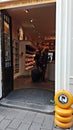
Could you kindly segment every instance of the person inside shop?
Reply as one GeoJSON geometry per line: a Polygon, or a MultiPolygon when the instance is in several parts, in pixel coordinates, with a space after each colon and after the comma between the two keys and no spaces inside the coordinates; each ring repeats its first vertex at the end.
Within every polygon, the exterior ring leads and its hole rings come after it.
{"type": "Polygon", "coordinates": [[[36,64],[37,69],[39,70],[40,68],[40,60],[42,49],[43,49],[41,45],[39,44],[37,49],[36,52],[34,59],[36,64]]]}
{"type": "Polygon", "coordinates": [[[52,42],[50,46],[50,49],[53,55],[52,56],[52,61],[55,61],[55,42],[52,42]]]}
{"type": "Polygon", "coordinates": [[[48,49],[50,48],[46,47],[45,47],[41,45],[40,46],[39,44],[38,49],[36,52],[35,58],[34,59],[36,63],[37,70],[39,71],[40,77],[41,82],[42,81],[47,81],[45,79],[45,75],[47,67],[48,59],[48,49]]]}
{"type": "Polygon", "coordinates": [[[42,81],[47,81],[45,79],[45,75],[47,67],[48,61],[48,50],[49,48],[48,47],[44,47],[41,53],[40,62],[40,67],[42,71],[41,78],[42,81]]]}
{"type": "Polygon", "coordinates": [[[40,62],[41,51],[40,50],[36,50],[36,54],[34,58],[36,65],[37,70],[39,70],[40,62]]]}

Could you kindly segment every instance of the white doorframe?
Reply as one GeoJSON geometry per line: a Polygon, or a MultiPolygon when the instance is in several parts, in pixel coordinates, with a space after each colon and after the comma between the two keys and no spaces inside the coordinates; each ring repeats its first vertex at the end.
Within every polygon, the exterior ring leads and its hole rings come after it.
{"type": "Polygon", "coordinates": [[[55,92],[57,92],[57,91],[62,89],[63,90],[68,90],[69,92],[69,83],[70,67],[70,53],[71,37],[71,0],[57,0],[56,5],[56,61],[55,76],[55,92]]]}
{"type": "MultiPolygon", "coordinates": [[[[56,55],[55,70],[55,92],[57,92],[59,90],[64,89],[69,90],[69,83],[70,67],[70,55],[69,57],[70,52],[71,36],[70,37],[71,31],[71,1],[73,0],[56,0],[56,55]]],[[[2,78],[0,75],[0,99],[2,96],[2,86],[1,82],[2,78]]],[[[1,52],[0,54],[0,65],[1,67],[1,52]]],[[[0,73],[2,74],[1,71],[2,71],[1,68],[0,66],[0,73]]]]}

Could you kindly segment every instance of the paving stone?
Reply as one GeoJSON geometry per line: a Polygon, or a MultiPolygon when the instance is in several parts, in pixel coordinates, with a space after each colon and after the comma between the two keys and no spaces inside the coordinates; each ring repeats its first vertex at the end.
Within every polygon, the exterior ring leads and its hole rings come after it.
{"type": "Polygon", "coordinates": [[[42,128],[52,130],[53,128],[53,118],[55,118],[51,115],[48,115],[44,120],[42,127],[42,128]]]}
{"type": "Polygon", "coordinates": [[[19,127],[18,130],[28,130],[30,126],[30,125],[22,123],[19,127]]]}
{"type": "Polygon", "coordinates": [[[8,120],[4,119],[0,124],[0,128],[1,130],[5,130],[8,126],[10,124],[11,120],[8,120]]]}
{"type": "Polygon", "coordinates": [[[35,117],[33,122],[41,123],[42,124],[44,120],[44,115],[43,115],[40,113],[38,113],[35,117]]]}
{"type": "Polygon", "coordinates": [[[29,111],[26,115],[25,119],[23,119],[29,122],[31,121],[32,122],[33,121],[35,116],[36,116],[36,113],[34,112],[29,111]]]}
{"type": "Polygon", "coordinates": [[[14,119],[11,123],[10,122],[9,128],[17,129],[21,123],[21,120],[14,119]]]}
{"type": "Polygon", "coordinates": [[[22,122],[22,123],[31,125],[32,123],[32,121],[28,120],[25,118],[22,122]]]}
{"type": "Polygon", "coordinates": [[[1,107],[1,109],[0,118],[1,116],[0,121],[1,119],[0,126],[0,130],[62,130],[60,129],[56,129],[53,127],[54,123],[54,116],[42,113],[34,112],[25,110],[17,109],[8,108],[8,109],[3,107],[3,111],[1,107]],[[7,114],[4,113],[7,112],[7,114]]]}
{"type": "Polygon", "coordinates": [[[32,124],[29,129],[30,130],[40,130],[41,126],[41,124],[39,123],[32,123],[32,124]]]}
{"type": "Polygon", "coordinates": [[[51,130],[49,129],[42,129],[42,128],[39,130],[51,130]]]}
{"type": "Polygon", "coordinates": [[[6,117],[1,115],[0,115],[0,122],[6,117]]]}
{"type": "Polygon", "coordinates": [[[15,129],[7,128],[6,130],[17,130],[15,129]]]}
{"type": "Polygon", "coordinates": [[[8,113],[8,111],[6,110],[2,110],[4,111],[0,111],[0,115],[6,116],[8,113]]]}
{"type": "Polygon", "coordinates": [[[13,110],[12,112],[12,110],[10,111],[9,112],[6,117],[6,119],[9,119],[11,120],[14,119],[17,115],[19,113],[13,110]]]}
{"type": "Polygon", "coordinates": [[[18,119],[22,119],[22,121],[25,117],[27,113],[27,111],[22,111],[18,113],[15,118],[18,119]]]}

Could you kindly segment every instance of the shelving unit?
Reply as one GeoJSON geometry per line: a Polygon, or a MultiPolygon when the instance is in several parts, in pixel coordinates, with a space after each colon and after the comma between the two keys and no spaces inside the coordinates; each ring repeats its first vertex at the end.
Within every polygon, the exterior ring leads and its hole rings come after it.
{"type": "Polygon", "coordinates": [[[33,68],[35,64],[34,58],[36,50],[36,48],[32,43],[31,41],[19,41],[19,57],[20,61],[19,59],[20,69],[20,74],[26,76],[30,76],[31,75],[31,71],[33,68]],[[22,54],[22,55],[21,56],[21,54],[22,54]]]}
{"type": "Polygon", "coordinates": [[[13,57],[14,71],[14,78],[18,77],[19,75],[23,75],[28,76],[26,75],[31,75],[31,71],[35,64],[34,58],[36,50],[36,47],[33,45],[32,44],[30,41],[19,41],[13,40],[13,57]]]}
{"type": "Polygon", "coordinates": [[[34,59],[36,50],[36,48],[31,42],[27,41],[26,40],[25,49],[25,66],[24,66],[26,71],[28,71],[32,69],[34,67],[35,63],[34,59]]]}
{"type": "Polygon", "coordinates": [[[13,58],[14,70],[14,74],[20,73],[19,72],[19,42],[15,40],[13,40],[13,58]]]}

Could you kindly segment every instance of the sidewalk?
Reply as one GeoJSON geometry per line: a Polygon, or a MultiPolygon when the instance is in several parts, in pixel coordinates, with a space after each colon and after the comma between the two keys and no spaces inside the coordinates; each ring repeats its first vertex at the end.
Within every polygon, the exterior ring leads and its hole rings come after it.
{"type": "MultiPolygon", "coordinates": [[[[0,130],[63,130],[59,128],[55,128],[54,123],[54,115],[52,115],[36,112],[26,110],[16,109],[4,107],[0,106],[0,130]]],[[[70,129],[66,129],[69,130],[70,130],[70,129]]],[[[73,127],[72,129],[73,130],[73,127]]]]}

